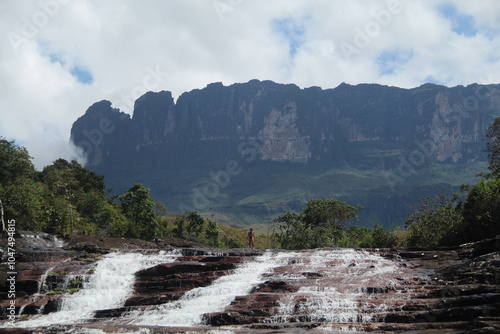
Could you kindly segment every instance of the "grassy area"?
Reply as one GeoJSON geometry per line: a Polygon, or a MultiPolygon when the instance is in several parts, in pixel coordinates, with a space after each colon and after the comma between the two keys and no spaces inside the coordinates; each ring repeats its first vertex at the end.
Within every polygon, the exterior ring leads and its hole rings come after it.
{"type": "MultiPolygon", "coordinates": [[[[248,244],[247,235],[248,229],[241,229],[229,226],[219,225],[219,227],[223,232],[223,237],[231,238],[238,241],[242,246],[243,248],[247,248],[248,244]]],[[[256,228],[256,233],[255,248],[260,249],[268,249],[276,247],[276,243],[271,239],[271,235],[269,234],[259,232],[256,228]]]]}

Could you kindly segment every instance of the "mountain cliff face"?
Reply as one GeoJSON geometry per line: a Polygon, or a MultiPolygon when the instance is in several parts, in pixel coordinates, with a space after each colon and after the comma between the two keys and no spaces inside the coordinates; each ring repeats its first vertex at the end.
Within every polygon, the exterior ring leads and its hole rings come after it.
{"type": "Polygon", "coordinates": [[[429,84],[412,89],[404,89],[371,84],[352,86],[343,83],[335,89],[305,88],[266,81],[253,80],[247,83],[224,86],[219,82],[182,94],[175,103],[170,92],[148,92],[136,101],[132,117],[113,108],[107,100],[92,105],[74,124],[71,133],[71,140],[86,152],[89,167],[105,175],[113,187],[119,191],[134,182],[144,182],[173,212],[192,209],[203,212],[215,212],[250,223],[266,220],[284,211],[301,209],[304,202],[311,198],[334,197],[365,206],[365,219],[394,226],[404,214],[403,204],[426,192],[446,191],[471,179],[484,165],[485,134],[487,127],[500,112],[500,85],[473,85],[450,88],[429,84]]]}

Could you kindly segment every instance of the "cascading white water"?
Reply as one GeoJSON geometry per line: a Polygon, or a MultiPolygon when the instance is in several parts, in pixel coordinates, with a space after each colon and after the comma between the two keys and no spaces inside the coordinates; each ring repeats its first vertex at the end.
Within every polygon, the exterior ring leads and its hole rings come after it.
{"type": "Polygon", "coordinates": [[[20,327],[32,327],[47,326],[55,324],[73,324],[86,319],[91,318],[96,310],[100,310],[121,307],[128,296],[132,293],[135,274],[138,271],[159,264],[173,262],[181,254],[177,251],[171,252],[162,251],[156,254],[126,253],[110,253],[97,263],[97,265],[89,281],[85,283],[83,289],[72,295],[66,296],[62,301],[60,311],[16,323],[20,327]]]}
{"type": "MultiPolygon", "coordinates": [[[[277,302],[274,316],[262,316],[257,322],[290,324],[303,322],[320,323],[319,333],[335,333],[349,331],[363,331],[367,322],[379,322],[387,314],[400,310],[405,301],[400,292],[407,292],[409,279],[420,281],[418,277],[400,262],[361,250],[347,249],[321,249],[292,252],[282,251],[268,251],[258,257],[242,257],[247,260],[236,269],[217,279],[210,286],[189,290],[177,301],[164,304],[138,308],[120,318],[108,319],[92,319],[95,311],[121,307],[132,292],[136,271],[156,265],[174,261],[181,253],[144,254],[137,252],[108,254],[98,262],[83,289],[73,295],[67,295],[63,299],[60,311],[16,323],[16,327],[46,327],[52,325],[67,325],[78,324],[81,328],[87,324],[122,326],[136,330],[148,330],[149,326],[168,327],[191,327],[194,331],[201,330],[208,333],[230,333],[230,327],[209,330],[208,326],[202,328],[204,315],[224,311],[236,297],[248,295],[254,287],[266,281],[270,281],[281,284],[286,283],[287,289],[262,292],[257,289],[256,294],[270,294],[264,297],[277,302]]],[[[225,253],[213,253],[204,256],[233,256],[225,253]]],[[[251,310],[253,298],[242,299],[243,303],[248,302],[251,310]]]]}
{"type": "Polygon", "coordinates": [[[196,288],[187,292],[180,300],[157,306],[142,313],[137,311],[130,314],[128,318],[133,319],[130,323],[141,325],[166,326],[194,326],[202,324],[202,317],[204,313],[220,312],[233,301],[236,296],[247,295],[253,287],[263,282],[262,274],[269,272],[274,268],[287,262],[291,253],[273,253],[269,251],[263,255],[241,265],[231,274],[221,277],[216,280],[209,287],[196,288]]]}
{"type": "Polygon", "coordinates": [[[42,293],[44,293],[47,287],[46,285],[46,281],[49,274],[54,269],[56,265],[53,265],[46,270],[44,274],[42,274],[38,282],[37,292],[33,295],[36,296],[37,296],[41,294],[42,293]]]}
{"type": "Polygon", "coordinates": [[[302,286],[296,293],[286,295],[280,300],[277,314],[270,318],[268,322],[287,323],[291,321],[333,323],[363,323],[377,320],[378,315],[386,310],[388,304],[378,302],[378,296],[367,294],[362,287],[392,286],[399,285],[394,277],[401,273],[398,263],[367,252],[350,249],[334,249],[330,250],[306,251],[302,253],[301,260],[295,261],[294,267],[283,274],[278,274],[270,278],[288,280],[302,286]],[[308,280],[304,275],[309,272],[318,274],[318,278],[308,280]]]}
{"type": "MultiPolygon", "coordinates": [[[[34,299],[39,297],[41,294],[47,292],[45,291],[47,287],[46,285],[46,281],[50,272],[54,269],[56,265],[52,265],[54,266],[49,267],[41,277],[38,283],[37,291],[33,296],[34,299]]],[[[44,310],[45,306],[46,305],[44,305],[39,308],[38,313],[38,314],[42,314],[44,310]]],[[[19,315],[23,315],[24,307],[21,307],[19,311],[19,315]]]]}

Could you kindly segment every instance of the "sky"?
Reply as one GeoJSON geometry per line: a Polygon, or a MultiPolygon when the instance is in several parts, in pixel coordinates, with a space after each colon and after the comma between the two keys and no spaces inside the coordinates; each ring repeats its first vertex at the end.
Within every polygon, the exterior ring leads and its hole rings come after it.
{"type": "Polygon", "coordinates": [[[108,100],[121,111],[132,114],[134,101],[147,91],[169,90],[175,99],[184,92],[202,88],[213,82],[221,82],[225,85],[256,79],[295,84],[302,88],[313,86],[333,89],[343,82],[350,84],[371,83],[410,88],[430,82],[447,86],[500,83],[500,1],[495,0],[229,0],[0,0],[0,135],[28,149],[38,170],[59,158],[85,160],[69,141],[71,125],[96,101],[108,100]]]}

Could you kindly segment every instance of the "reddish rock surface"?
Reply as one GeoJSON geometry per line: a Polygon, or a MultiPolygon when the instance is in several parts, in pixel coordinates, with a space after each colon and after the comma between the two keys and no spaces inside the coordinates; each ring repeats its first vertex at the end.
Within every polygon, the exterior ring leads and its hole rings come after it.
{"type": "MultiPolygon", "coordinates": [[[[281,262],[271,271],[265,274],[261,284],[256,285],[248,294],[236,297],[223,311],[204,314],[205,325],[186,328],[177,327],[149,328],[156,333],[206,332],[218,329],[232,333],[298,333],[306,331],[313,333],[336,333],[347,329],[356,332],[439,334],[444,333],[500,333],[500,237],[480,242],[447,249],[355,250],[328,249],[281,253],[281,262]]],[[[11,333],[47,333],[82,332],[92,328],[105,332],[133,332],[145,327],[122,322],[120,317],[126,313],[177,300],[192,289],[206,287],[219,278],[231,273],[242,263],[262,254],[262,250],[213,250],[205,248],[184,248],[175,262],[159,264],[137,272],[133,292],[125,301],[123,307],[96,311],[94,318],[80,324],[64,325],[33,329],[3,328],[0,332],[11,333]]],[[[67,289],[68,279],[91,274],[96,262],[111,248],[127,245],[131,249],[144,246],[154,249],[156,244],[123,239],[110,241],[113,247],[106,247],[106,237],[93,244],[93,239],[87,237],[71,241],[64,246],[27,246],[21,252],[17,266],[18,276],[16,280],[16,312],[24,318],[40,313],[46,314],[57,311],[62,294],[53,294],[58,289],[67,289]]],[[[0,306],[5,320],[9,303],[4,292],[0,306]]]]}

